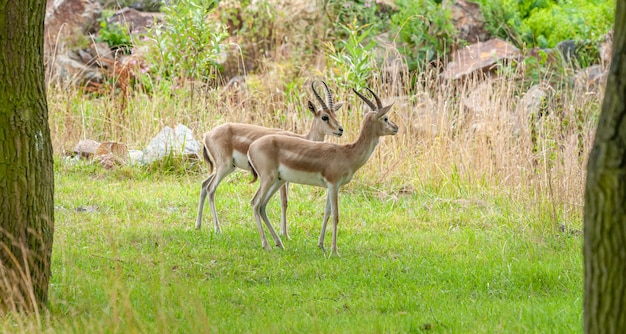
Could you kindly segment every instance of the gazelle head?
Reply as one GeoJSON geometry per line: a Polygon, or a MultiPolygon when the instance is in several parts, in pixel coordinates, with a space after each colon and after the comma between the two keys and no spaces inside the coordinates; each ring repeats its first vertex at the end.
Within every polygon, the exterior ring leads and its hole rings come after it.
{"type": "Polygon", "coordinates": [[[376,104],[361,94],[353,88],[353,90],[370,108],[372,110],[365,115],[364,126],[369,126],[376,136],[394,135],[398,133],[399,129],[396,124],[389,120],[387,114],[393,105],[393,103],[383,107],[382,103],[378,96],[370,89],[366,87],[367,90],[371,93],[375,100],[376,104]]]}
{"type": "Polygon", "coordinates": [[[343,128],[338,120],[335,112],[341,108],[344,103],[341,102],[334,104],[332,94],[325,81],[321,81],[325,88],[328,102],[326,103],[315,89],[315,80],[311,84],[312,91],[321,105],[321,108],[316,108],[312,101],[308,101],[308,107],[314,116],[314,127],[322,136],[331,135],[339,137],[343,135],[343,128]]]}

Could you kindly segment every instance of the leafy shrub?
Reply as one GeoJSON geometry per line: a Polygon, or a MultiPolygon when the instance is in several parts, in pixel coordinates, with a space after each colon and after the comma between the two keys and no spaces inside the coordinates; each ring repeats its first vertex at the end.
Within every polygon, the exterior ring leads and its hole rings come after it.
{"type": "MultiPolygon", "coordinates": [[[[250,1],[228,1],[223,4],[220,11],[220,21],[228,27],[230,35],[237,36],[239,44],[255,44],[258,52],[264,54],[272,48],[273,44],[273,24],[276,14],[275,10],[271,4],[264,0],[252,2],[250,1]]],[[[244,55],[254,57],[254,54],[244,55]]],[[[244,53],[247,48],[244,47],[244,53]]]]}
{"type": "Polygon", "coordinates": [[[163,7],[165,25],[157,25],[149,31],[148,38],[155,42],[151,55],[151,64],[160,64],[160,73],[166,76],[187,79],[192,79],[209,80],[219,67],[218,62],[220,58],[222,48],[221,44],[227,35],[221,23],[207,21],[207,15],[214,10],[215,5],[213,1],[191,0],[178,0],[172,5],[163,7]]]}
{"type": "Polygon", "coordinates": [[[488,29],[493,35],[511,39],[519,46],[550,48],[555,46],[561,41],[570,39],[580,41],[590,40],[595,41],[611,29],[614,19],[615,0],[604,1],[598,0],[574,0],[566,1],[544,0],[477,0],[481,5],[488,29]]]}
{"type": "Polygon", "coordinates": [[[407,58],[407,62],[411,70],[416,69],[420,64],[436,62],[449,53],[450,49],[453,45],[456,32],[451,20],[450,11],[446,9],[433,0],[399,0],[395,3],[399,6],[399,11],[392,15],[391,20],[392,29],[396,30],[401,43],[400,52],[407,58]]]}
{"type": "Polygon", "coordinates": [[[390,13],[385,11],[373,0],[328,0],[325,5],[325,10],[333,30],[332,37],[337,41],[341,40],[347,36],[344,27],[348,25],[369,26],[373,34],[377,34],[379,31],[386,30],[386,24],[390,18],[390,13]]]}
{"type": "Polygon", "coordinates": [[[552,2],[546,7],[535,9],[524,21],[524,23],[532,33],[534,37],[534,42],[541,47],[554,47],[561,41],[569,39],[578,40],[596,40],[611,29],[613,22],[614,1],[596,1],[575,0],[571,1],[558,3],[552,2]]]}
{"type": "Polygon", "coordinates": [[[99,35],[97,39],[100,42],[106,42],[111,49],[116,50],[121,50],[125,53],[129,53],[132,47],[131,39],[130,34],[127,28],[123,25],[115,23],[108,24],[106,19],[104,17],[100,23],[100,28],[99,35]]]}
{"type": "Polygon", "coordinates": [[[340,85],[347,87],[352,87],[359,90],[367,86],[368,79],[375,70],[375,62],[372,50],[375,46],[375,42],[369,37],[374,27],[368,26],[358,26],[354,23],[350,25],[341,25],[342,30],[348,35],[347,39],[338,42],[339,45],[337,49],[332,42],[326,42],[326,53],[329,64],[328,68],[332,71],[329,77],[338,79],[340,85]]]}

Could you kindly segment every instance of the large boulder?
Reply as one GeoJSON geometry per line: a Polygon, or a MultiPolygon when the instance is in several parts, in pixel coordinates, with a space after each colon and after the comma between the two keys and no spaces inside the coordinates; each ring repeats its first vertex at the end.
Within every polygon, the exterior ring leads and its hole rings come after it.
{"type": "Polygon", "coordinates": [[[140,162],[144,164],[149,164],[153,162],[158,161],[170,156],[194,157],[198,159],[201,148],[200,143],[195,140],[192,131],[182,124],[178,124],[173,130],[170,126],[166,126],[154,137],[143,151],[143,155],[140,162]]]}
{"type": "Polygon", "coordinates": [[[173,1],[170,0],[101,0],[103,8],[120,8],[129,7],[140,11],[149,12],[158,12],[163,5],[167,5],[173,1]]]}
{"type": "Polygon", "coordinates": [[[474,43],[489,40],[491,36],[485,27],[485,20],[479,4],[465,0],[446,0],[443,4],[444,7],[449,9],[450,11],[453,24],[459,34],[459,38],[470,43],[474,43]]]}
{"type": "Polygon", "coordinates": [[[496,38],[485,42],[479,42],[468,46],[457,51],[453,56],[453,61],[447,64],[446,68],[442,73],[442,77],[449,80],[459,79],[477,71],[489,71],[493,65],[503,60],[520,58],[521,54],[520,50],[511,44],[501,39],[496,38]]]}
{"type": "Polygon", "coordinates": [[[149,27],[157,23],[163,22],[163,13],[145,12],[141,12],[133,8],[127,8],[129,7],[116,11],[113,15],[107,19],[107,24],[116,24],[122,26],[128,30],[129,34],[138,34],[145,33],[149,27]]]}
{"type": "Polygon", "coordinates": [[[66,45],[81,42],[76,39],[82,38],[89,33],[97,30],[97,22],[101,15],[102,8],[98,0],[48,0],[46,10],[44,28],[44,56],[49,57],[65,51],[66,45]]]}
{"type": "Polygon", "coordinates": [[[54,62],[49,67],[50,77],[50,81],[61,86],[66,85],[81,85],[100,84],[103,80],[103,76],[99,69],[85,64],[79,55],[73,52],[69,52],[67,55],[63,54],[58,55],[54,58],[54,62]]]}

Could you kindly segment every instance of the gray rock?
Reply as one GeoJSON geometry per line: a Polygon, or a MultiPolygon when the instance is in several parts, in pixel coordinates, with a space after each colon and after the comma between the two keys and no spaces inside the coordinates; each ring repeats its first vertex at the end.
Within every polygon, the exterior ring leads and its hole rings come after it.
{"type": "Polygon", "coordinates": [[[178,124],[174,129],[166,126],[154,137],[143,151],[143,156],[141,159],[141,164],[147,164],[161,160],[166,157],[171,155],[175,155],[199,157],[199,154],[201,147],[200,143],[195,140],[192,131],[182,124],[178,124]]]}

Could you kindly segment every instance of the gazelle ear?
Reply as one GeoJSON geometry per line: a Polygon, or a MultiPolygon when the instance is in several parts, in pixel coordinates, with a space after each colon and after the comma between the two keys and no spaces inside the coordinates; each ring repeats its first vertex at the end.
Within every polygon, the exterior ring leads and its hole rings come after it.
{"type": "Polygon", "coordinates": [[[377,114],[377,118],[380,118],[389,112],[394,103],[393,103],[389,105],[384,107],[376,112],[377,114]]]}
{"type": "Polygon", "coordinates": [[[335,111],[336,111],[340,109],[344,104],[343,100],[342,102],[338,102],[333,105],[334,112],[335,111]]]}
{"type": "Polygon", "coordinates": [[[308,109],[314,114],[312,115],[317,115],[318,112],[314,104],[310,101],[308,101],[308,109]]]}

